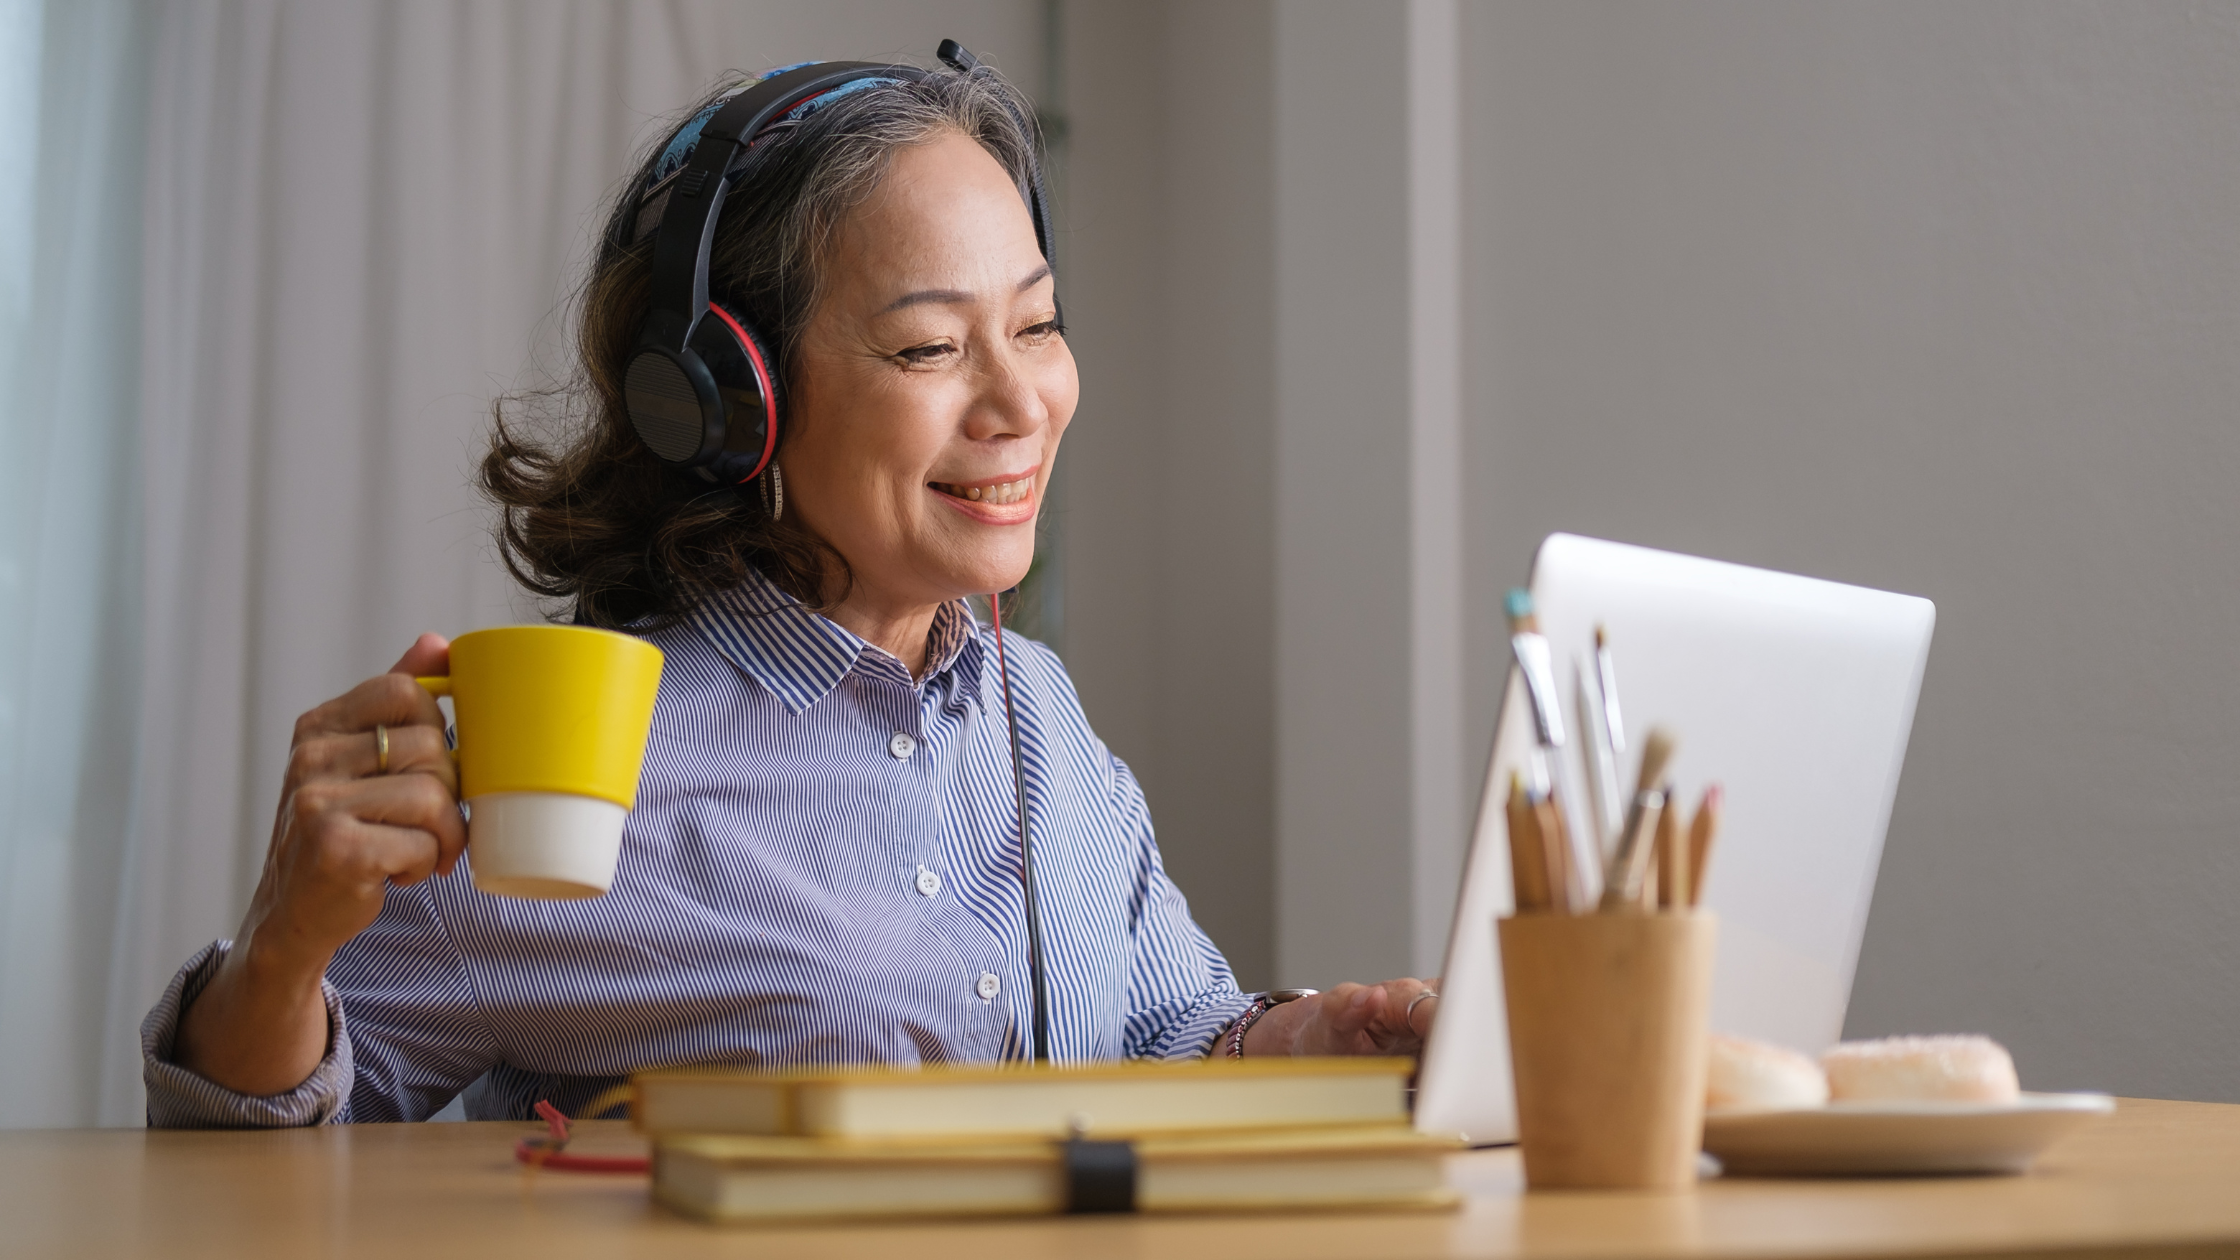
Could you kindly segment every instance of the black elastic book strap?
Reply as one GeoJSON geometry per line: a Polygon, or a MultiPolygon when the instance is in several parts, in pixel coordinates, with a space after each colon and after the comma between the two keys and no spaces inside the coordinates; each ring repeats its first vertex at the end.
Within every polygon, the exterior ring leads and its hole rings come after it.
{"type": "Polygon", "coordinates": [[[1128,1213],[1136,1211],[1137,1181],[1137,1158],[1132,1142],[1071,1139],[1062,1144],[1067,1213],[1128,1213]]]}

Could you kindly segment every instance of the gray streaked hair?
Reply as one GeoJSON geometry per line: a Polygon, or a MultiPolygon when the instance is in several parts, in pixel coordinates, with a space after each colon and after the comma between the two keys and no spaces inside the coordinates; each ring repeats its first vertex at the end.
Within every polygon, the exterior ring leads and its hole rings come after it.
{"type": "MultiPolygon", "coordinates": [[[[716,593],[737,587],[751,569],[813,608],[841,599],[853,581],[844,557],[802,526],[798,512],[775,520],[759,499],[666,466],[637,437],[622,399],[622,364],[637,341],[649,298],[652,236],[633,239],[644,193],[673,129],[645,157],[615,198],[606,235],[578,298],[578,377],[567,387],[500,398],[478,482],[499,511],[496,542],[507,569],[530,591],[565,604],[582,624],[642,631],[676,622],[716,593]]],[[[972,137],[1008,172],[1025,197],[1035,170],[1031,106],[1002,76],[984,68],[965,73],[941,66],[910,80],[880,82],[835,97],[813,112],[763,133],[726,201],[711,244],[710,289],[763,337],[783,389],[790,385],[796,345],[820,295],[831,238],[848,214],[876,191],[897,152],[953,131],[972,137]]],[[[738,83],[735,75],[679,116],[680,127],[738,83]]]]}
{"type": "MultiPolygon", "coordinates": [[[[943,65],[914,80],[879,81],[835,97],[799,121],[779,123],[763,132],[726,202],[710,253],[710,289],[775,344],[781,373],[790,363],[792,345],[820,297],[825,256],[839,224],[880,186],[897,152],[953,131],[973,138],[1006,170],[1024,198],[1033,181],[1035,137],[1028,129],[1033,108],[1011,84],[985,67],[966,74],[943,65]]],[[[681,117],[688,119],[723,97],[712,92],[681,117]]],[[[663,146],[654,146],[641,166],[641,181],[657,159],[663,146]]],[[[649,234],[632,249],[651,250],[649,234]]],[[[627,198],[616,213],[631,213],[627,198]]]]}

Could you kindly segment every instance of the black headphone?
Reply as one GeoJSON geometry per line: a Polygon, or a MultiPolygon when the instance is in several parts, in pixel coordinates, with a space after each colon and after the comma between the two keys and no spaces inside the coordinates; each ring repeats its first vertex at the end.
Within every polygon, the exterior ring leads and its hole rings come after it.
{"type": "MultiPolygon", "coordinates": [[[[624,371],[624,402],[636,434],[663,461],[718,485],[750,482],[768,467],[778,447],[783,409],[772,344],[708,292],[713,231],[730,186],[744,176],[749,148],[766,128],[816,100],[864,80],[916,81],[927,73],[914,66],[857,62],[824,62],[789,68],[760,80],[729,98],[708,118],[684,164],[643,193],[637,213],[625,218],[641,238],[650,220],[659,221],[652,262],[649,309],[624,371]]],[[[1050,220],[1033,127],[1014,111],[1014,117],[1028,141],[1029,177],[1026,196],[1043,258],[1050,260],[1050,220]]],[[[936,55],[954,69],[968,74],[980,68],[977,59],[954,40],[943,40],[936,55]]]]}

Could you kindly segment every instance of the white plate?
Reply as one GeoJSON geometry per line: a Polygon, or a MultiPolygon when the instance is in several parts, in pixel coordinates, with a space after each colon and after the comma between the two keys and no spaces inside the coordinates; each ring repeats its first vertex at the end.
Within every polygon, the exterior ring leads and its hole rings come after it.
{"type": "Polygon", "coordinates": [[[2088,1121],[2114,1113],[2114,1098],[2096,1093],[2023,1093],[2013,1105],[1913,1102],[1835,1103],[1811,1109],[1712,1112],[1705,1116],[1704,1149],[1718,1158],[1728,1173],[1739,1175],[1876,1175],[2022,1172],[2057,1139],[2088,1121]]]}

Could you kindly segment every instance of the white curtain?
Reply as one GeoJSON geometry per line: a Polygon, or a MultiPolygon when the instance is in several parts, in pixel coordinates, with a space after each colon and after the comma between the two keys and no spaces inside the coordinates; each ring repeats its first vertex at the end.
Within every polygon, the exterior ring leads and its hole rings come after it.
{"type": "Polygon", "coordinates": [[[138,1022],[171,970],[206,939],[231,932],[256,880],[295,714],[388,665],[421,629],[454,632],[533,616],[493,558],[486,510],[468,488],[494,396],[564,369],[565,304],[629,152],[724,69],[755,70],[809,58],[929,57],[941,35],[961,38],[1030,86],[1042,67],[1044,4],[1038,0],[784,2],[211,0],[0,0],[0,811],[0,1126],[141,1123],[138,1022]]]}
{"type": "Polygon", "coordinates": [[[124,0],[0,0],[0,111],[0,234],[36,217],[41,256],[68,254],[66,274],[1,258],[9,394],[5,565],[0,571],[1,783],[0,1126],[141,1122],[137,1022],[185,955],[235,926],[261,861],[294,715],[388,665],[420,630],[454,632],[534,615],[494,561],[487,512],[469,488],[493,397],[564,367],[565,300],[596,235],[595,219],[637,143],[724,70],[831,57],[929,56],[940,36],[957,35],[1031,86],[1040,68],[1042,6],[1034,0],[859,0],[849,4],[441,1],[375,6],[347,0],[213,0],[140,9],[124,0]],[[20,25],[48,26],[38,135],[23,138],[20,25]],[[37,206],[19,207],[18,174],[27,144],[40,171],[37,206]],[[56,23],[77,31],[79,64],[55,75],[56,23]]]}
{"type": "Polygon", "coordinates": [[[148,25],[134,0],[0,0],[0,1127],[82,1124],[96,1113],[104,1023],[102,1002],[112,950],[133,739],[137,516],[134,409],[138,332],[136,264],[140,217],[138,150],[148,25]]]}

